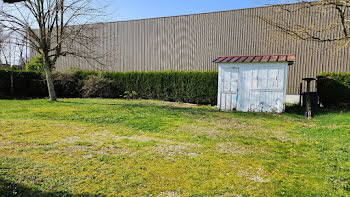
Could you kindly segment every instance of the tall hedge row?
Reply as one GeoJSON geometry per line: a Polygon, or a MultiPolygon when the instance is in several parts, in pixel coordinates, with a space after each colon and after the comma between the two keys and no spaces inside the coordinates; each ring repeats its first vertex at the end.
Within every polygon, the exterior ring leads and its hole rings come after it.
{"type": "Polygon", "coordinates": [[[320,73],[317,77],[317,88],[318,94],[320,98],[321,103],[325,106],[344,105],[342,104],[349,105],[350,103],[350,73],[320,73]]]}
{"type": "Polygon", "coordinates": [[[192,103],[207,104],[216,104],[217,92],[217,79],[218,75],[217,72],[149,72],[117,73],[111,73],[107,72],[102,75],[117,82],[118,92],[121,96],[126,91],[135,91],[140,98],[165,100],[170,101],[176,101],[192,103]]]}
{"type": "MultiPolygon", "coordinates": [[[[153,99],[184,102],[200,104],[216,104],[217,96],[217,84],[218,72],[159,72],[131,72],[127,73],[111,72],[77,71],[74,72],[54,73],[54,79],[55,87],[58,97],[82,97],[83,94],[82,89],[85,81],[92,75],[100,75],[115,82],[113,89],[116,93],[117,97],[122,97],[126,91],[136,91],[137,97],[145,99],[153,99]]],[[[30,97],[42,97],[47,95],[46,85],[40,73],[34,72],[4,71],[0,71],[0,92],[4,95],[9,96],[10,92],[9,83],[9,77],[12,72],[14,74],[15,88],[15,96],[30,97]]]]}
{"type": "Polygon", "coordinates": [[[10,73],[4,70],[0,70],[0,98],[2,97],[9,96],[10,92],[10,73]]]}
{"type": "Polygon", "coordinates": [[[47,89],[41,74],[37,72],[20,71],[6,70],[0,70],[0,97],[43,97],[47,95],[47,89]],[[13,88],[11,92],[11,75],[13,80],[12,82],[13,88]]]}

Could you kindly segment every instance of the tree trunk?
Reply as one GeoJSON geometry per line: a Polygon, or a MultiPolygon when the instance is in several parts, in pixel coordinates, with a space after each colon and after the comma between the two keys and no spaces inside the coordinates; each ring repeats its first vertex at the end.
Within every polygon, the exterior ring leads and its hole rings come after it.
{"type": "Polygon", "coordinates": [[[50,66],[49,60],[47,56],[46,58],[44,54],[43,56],[43,67],[45,71],[47,84],[49,95],[50,100],[53,101],[57,101],[57,99],[53,82],[52,72],[50,66]]]}

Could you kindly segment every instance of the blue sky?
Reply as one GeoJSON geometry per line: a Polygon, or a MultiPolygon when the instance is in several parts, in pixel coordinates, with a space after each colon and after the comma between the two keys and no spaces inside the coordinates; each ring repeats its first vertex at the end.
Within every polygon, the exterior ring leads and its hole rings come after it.
{"type": "Polygon", "coordinates": [[[115,0],[112,4],[110,10],[116,10],[117,14],[117,20],[128,20],[148,18],[189,14],[208,12],[229,10],[245,8],[261,6],[264,4],[259,4],[257,0],[115,0]]]}

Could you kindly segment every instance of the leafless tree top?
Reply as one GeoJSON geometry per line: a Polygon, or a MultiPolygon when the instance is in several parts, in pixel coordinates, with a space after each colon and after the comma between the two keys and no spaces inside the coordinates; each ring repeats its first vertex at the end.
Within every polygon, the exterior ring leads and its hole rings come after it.
{"type": "Polygon", "coordinates": [[[49,53],[49,57],[55,62],[57,58],[63,55],[74,55],[86,58],[91,57],[93,53],[92,42],[95,37],[89,33],[89,28],[93,28],[90,24],[105,20],[107,16],[105,11],[107,6],[106,1],[90,0],[28,0],[20,3],[2,5],[5,3],[0,2],[0,24],[4,30],[11,33],[11,35],[16,35],[17,39],[12,39],[17,41],[19,37],[23,38],[29,46],[40,54],[45,53],[49,53]]]}

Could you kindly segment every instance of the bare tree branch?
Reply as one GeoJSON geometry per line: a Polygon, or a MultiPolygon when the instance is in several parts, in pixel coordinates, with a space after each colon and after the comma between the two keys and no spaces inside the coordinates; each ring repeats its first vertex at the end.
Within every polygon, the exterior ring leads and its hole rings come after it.
{"type": "Polygon", "coordinates": [[[350,17],[349,13],[350,5],[350,0],[327,0],[311,1],[297,0],[295,4],[287,4],[275,5],[272,13],[262,15],[257,15],[256,17],[273,27],[278,31],[296,39],[315,42],[324,43],[328,44],[330,46],[346,47],[350,41],[350,17]],[[300,17],[303,20],[295,20],[300,17]]]}

